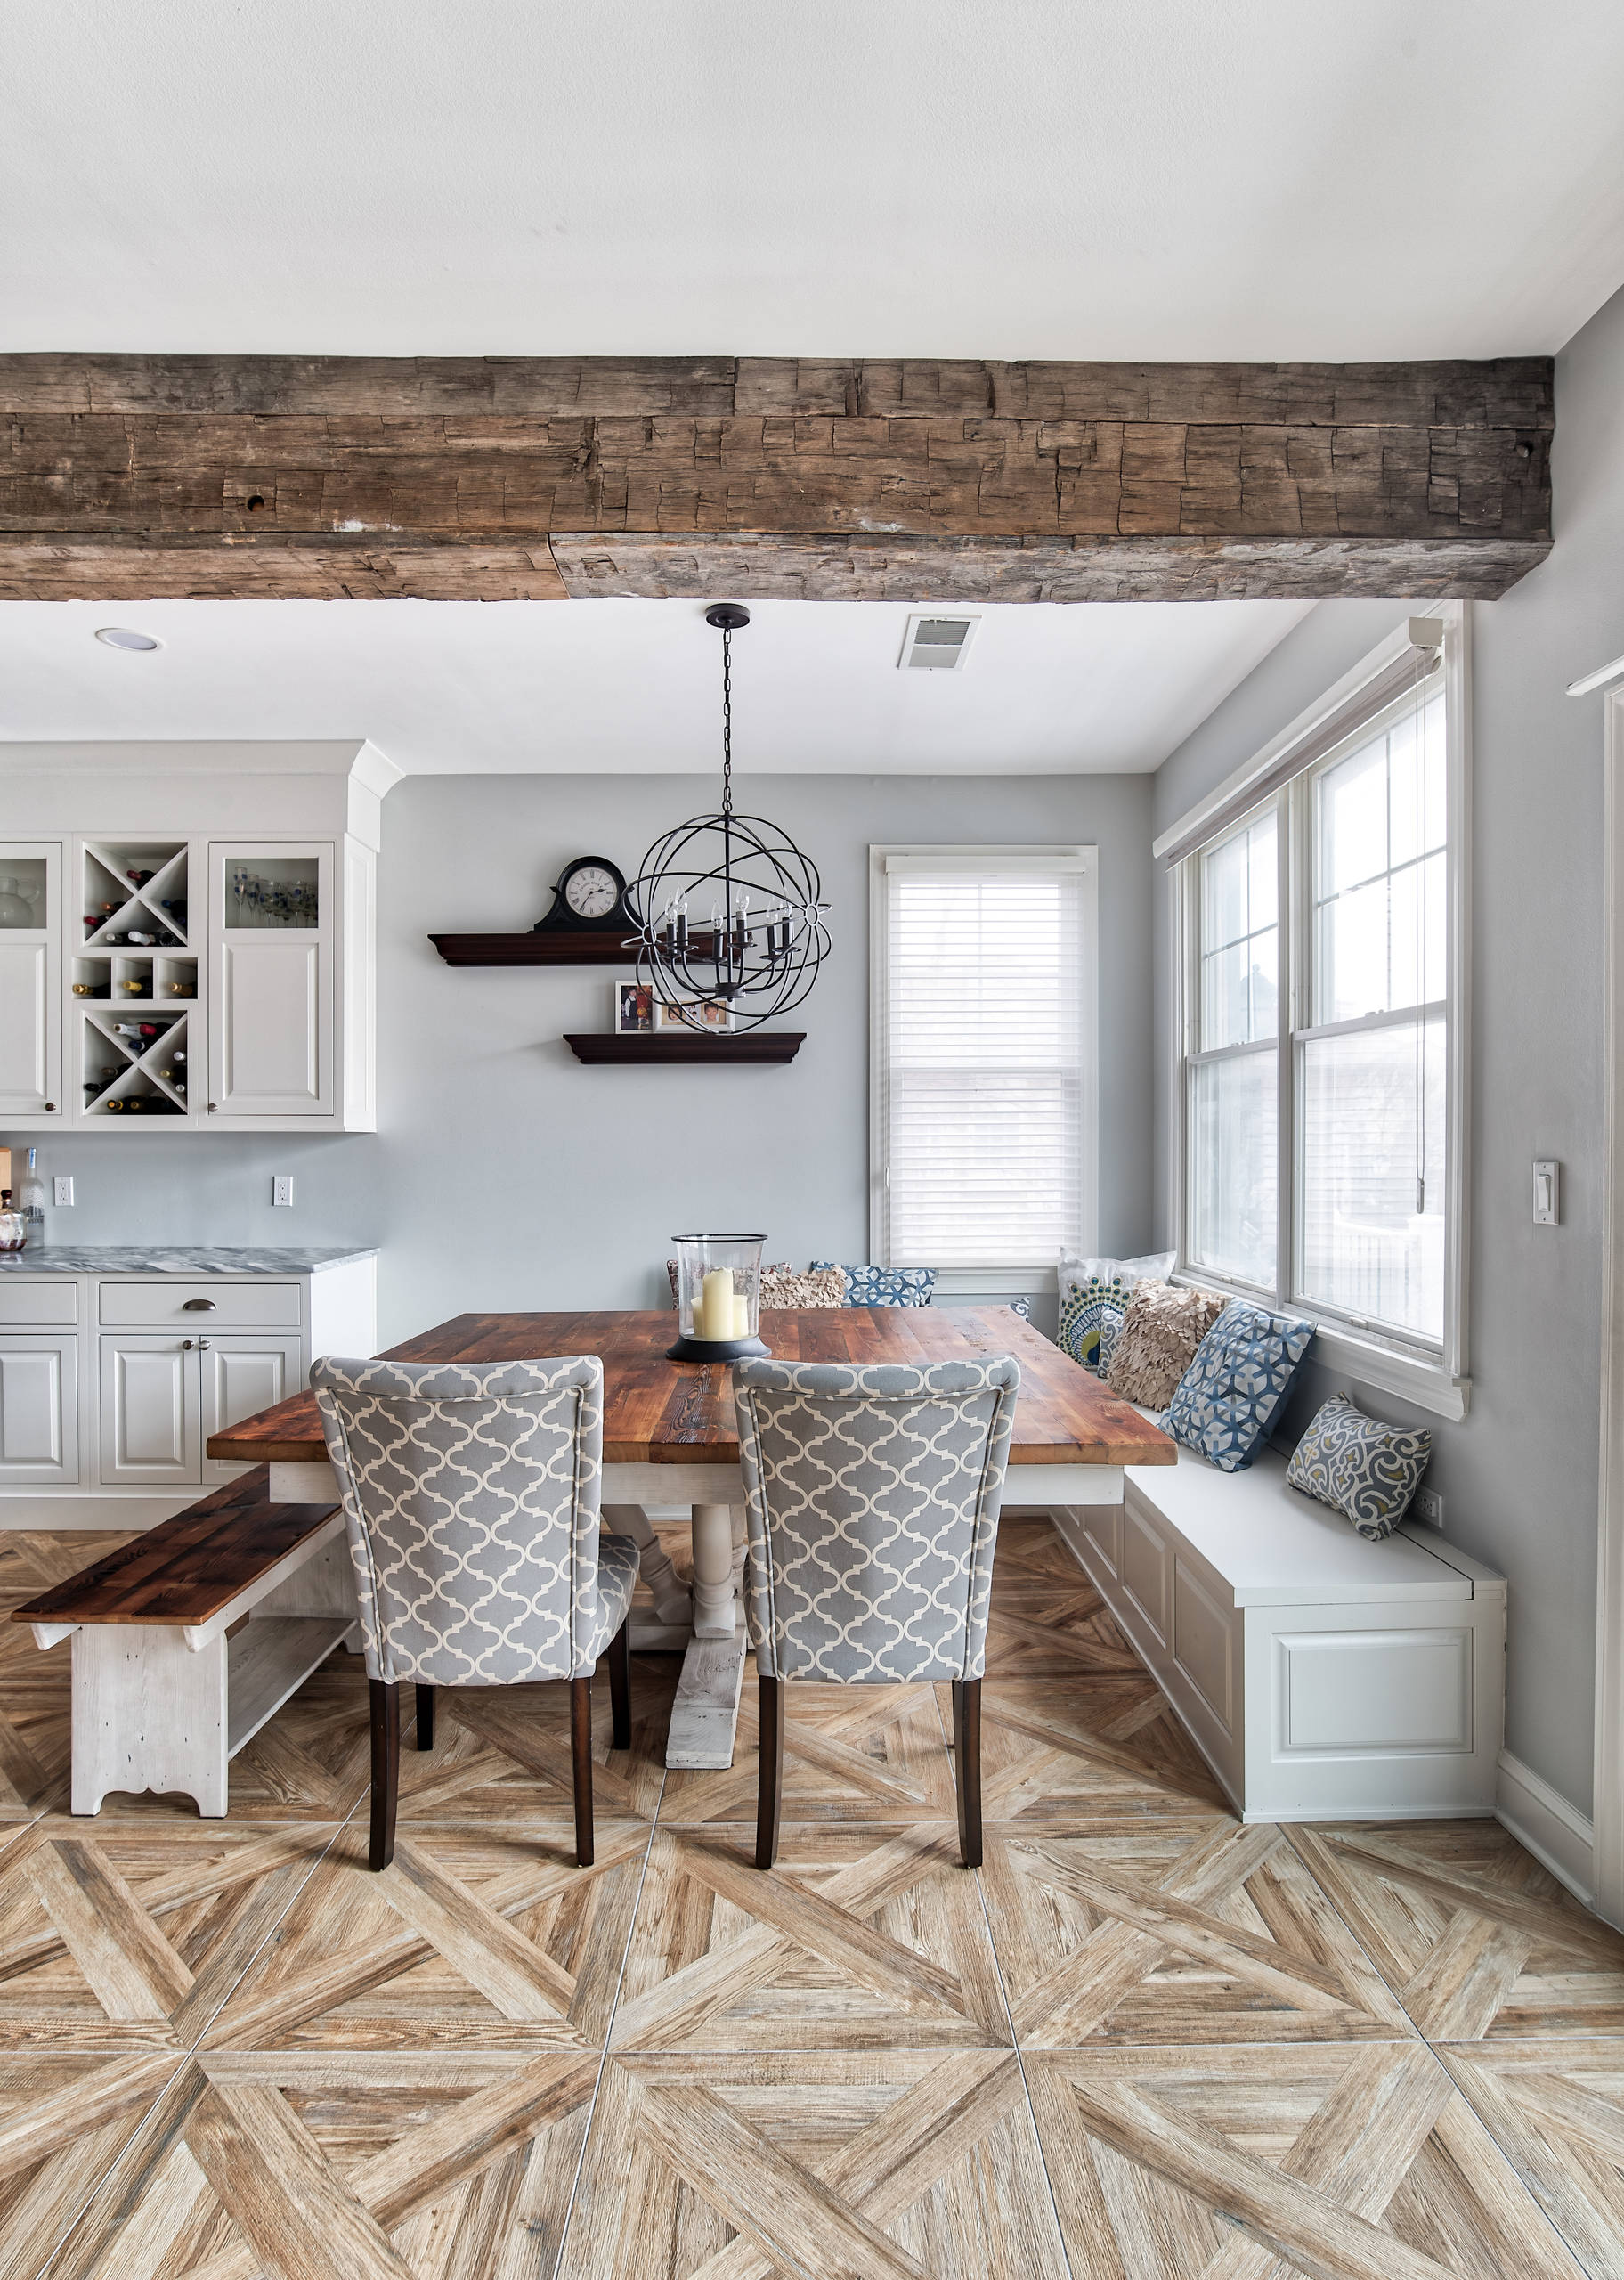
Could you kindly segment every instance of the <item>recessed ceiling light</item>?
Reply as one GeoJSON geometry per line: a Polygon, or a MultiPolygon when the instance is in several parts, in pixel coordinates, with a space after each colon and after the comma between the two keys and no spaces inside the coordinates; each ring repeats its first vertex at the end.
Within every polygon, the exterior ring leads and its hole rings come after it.
{"type": "Polygon", "coordinates": [[[134,630],[118,626],[109,626],[96,630],[95,637],[99,641],[123,650],[142,652],[157,650],[163,645],[156,639],[134,630]]]}

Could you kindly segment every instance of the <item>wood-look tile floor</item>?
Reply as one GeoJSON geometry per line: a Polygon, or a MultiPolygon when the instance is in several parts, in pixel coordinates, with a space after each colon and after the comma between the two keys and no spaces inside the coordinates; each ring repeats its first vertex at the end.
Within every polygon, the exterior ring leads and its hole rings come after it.
{"type": "MultiPolygon", "coordinates": [[[[90,1821],[67,1813],[67,1654],[0,1631],[0,2280],[1624,2280],[1624,1941],[1585,1912],[1496,1823],[1244,1828],[1045,1518],[1010,1516],[999,1544],[985,1699],[986,1865],[958,1867],[946,1689],[792,1690],[779,1869],[754,1872],[755,1701],[748,1682],[733,1771],[668,1776],[662,1764],[675,1658],[638,1658],[631,1752],[610,1753],[606,1698],[597,1705],[597,1865],[573,1867],[564,1689],[442,1695],[434,1751],[404,1750],[397,1859],[382,1877],[366,1873],[366,1686],[359,1661],[338,1654],[234,1763],[230,1818],[207,1823],[184,1800],[115,1797],[90,1821]]],[[[0,1536],[0,1608],[76,1568],[112,1538],[0,1536]]]]}

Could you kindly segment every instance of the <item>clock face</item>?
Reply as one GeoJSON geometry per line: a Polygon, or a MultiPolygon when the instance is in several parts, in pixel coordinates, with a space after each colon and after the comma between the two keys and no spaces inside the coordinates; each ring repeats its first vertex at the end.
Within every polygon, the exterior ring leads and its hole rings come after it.
{"type": "Polygon", "coordinates": [[[576,866],[566,875],[562,886],[563,898],[569,910],[582,920],[605,919],[615,908],[621,898],[621,883],[618,874],[602,862],[588,861],[576,866]]]}

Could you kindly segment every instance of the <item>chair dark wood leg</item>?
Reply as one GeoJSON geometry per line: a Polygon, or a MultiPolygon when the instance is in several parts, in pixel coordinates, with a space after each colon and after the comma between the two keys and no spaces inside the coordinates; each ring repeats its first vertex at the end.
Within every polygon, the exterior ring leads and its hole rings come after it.
{"type": "Polygon", "coordinates": [[[759,1870],[769,1870],[775,1864],[779,1844],[783,1779],[784,1681],[764,1675],[759,1678],[759,1750],[758,1820],[755,1865],[759,1870]]]}
{"type": "Polygon", "coordinates": [[[416,1689],[416,1746],[418,1751],[432,1751],[434,1737],[434,1706],[435,1689],[431,1685],[417,1684],[416,1689]]]}
{"type": "Polygon", "coordinates": [[[371,1787],[369,1868],[376,1872],[391,1864],[394,1848],[400,1743],[400,1701],[398,1685],[375,1680],[369,1682],[371,1787]]]}
{"type": "Polygon", "coordinates": [[[631,1738],[629,1624],[629,1616],[609,1643],[607,1653],[613,1721],[613,1747],[618,1750],[629,1748],[631,1738]]]}
{"type": "Polygon", "coordinates": [[[592,1866],[595,1859],[592,1780],[592,1745],[590,1679],[585,1676],[571,1680],[571,1715],[573,1791],[578,1866],[592,1866]]]}
{"type": "Polygon", "coordinates": [[[981,1866],[983,1855],[981,1785],[981,1680],[952,1682],[954,1767],[961,1859],[967,1869],[981,1866]]]}

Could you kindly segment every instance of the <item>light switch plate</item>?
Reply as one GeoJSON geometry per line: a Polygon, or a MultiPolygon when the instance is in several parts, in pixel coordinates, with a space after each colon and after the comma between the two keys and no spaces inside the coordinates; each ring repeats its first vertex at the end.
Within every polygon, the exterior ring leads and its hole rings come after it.
{"type": "Polygon", "coordinates": [[[1556,1226],[1560,1218],[1560,1164],[1555,1160],[1536,1160],[1533,1165],[1533,1223],[1541,1226],[1556,1226]]]}
{"type": "Polygon", "coordinates": [[[53,1201],[56,1207],[73,1207],[75,1202],[74,1182],[72,1176],[55,1176],[53,1182],[53,1201]]]}
{"type": "Polygon", "coordinates": [[[294,1180],[292,1176],[274,1176],[272,1183],[272,1207],[292,1208],[294,1203],[294,1180]]]}

